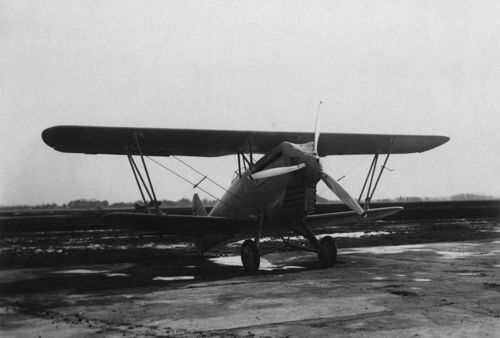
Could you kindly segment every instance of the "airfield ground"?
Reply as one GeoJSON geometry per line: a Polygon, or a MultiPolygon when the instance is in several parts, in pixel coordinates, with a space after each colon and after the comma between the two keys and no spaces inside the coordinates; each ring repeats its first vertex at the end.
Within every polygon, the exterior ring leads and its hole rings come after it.
{"type": "Polygon", "coordinates": [[[500,327],[500,226],[497,219],[451,219],[412,222],[390,221],[376,223],[364,228],[338,228],[335,232],[340,246],[338,262],[332,269],[319,269],[315,254],[299,251],[281,251],[264,257],[259,274],[255,276],[244,275],[237,254],[238,246],[229,246],[207,257],[199,257],[190,245],[168,243],[168,239],[102,231],[85,231],[74,234],[46,232],[33,235],[3,234],[1,241],[0,282],[0,337],[25,337],[114,336],[118,337],[173,336],[229,337],[282,336],[414,337],[427,336],[499,337],[500,327]]]}

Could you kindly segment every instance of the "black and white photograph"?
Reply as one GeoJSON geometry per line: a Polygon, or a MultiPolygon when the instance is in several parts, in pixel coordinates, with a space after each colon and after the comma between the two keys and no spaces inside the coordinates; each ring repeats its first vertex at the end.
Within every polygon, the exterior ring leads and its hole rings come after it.
{"type": "Polygon", "coordinates": [[[0,315],[0,337],[500,337],[500,1],[459,0],[268,0],[245,1],[217,0],[100,0],[0,0],[0,315]]]}

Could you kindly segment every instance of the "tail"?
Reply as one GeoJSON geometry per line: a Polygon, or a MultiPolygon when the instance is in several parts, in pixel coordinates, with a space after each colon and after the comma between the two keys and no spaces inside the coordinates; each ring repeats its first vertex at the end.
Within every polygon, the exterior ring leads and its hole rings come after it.
{"type": "Polygon", "coordinates": [[[206,216],[208,215],[205,208],[203,206],[198,194],[195,193],[193,196],[192,214],[198,216],[206,216]]]}

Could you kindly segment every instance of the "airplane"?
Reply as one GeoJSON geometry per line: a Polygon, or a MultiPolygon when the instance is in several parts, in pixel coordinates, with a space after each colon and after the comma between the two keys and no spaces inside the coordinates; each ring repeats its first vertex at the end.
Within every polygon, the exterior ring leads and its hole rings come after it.
{"type": "MultiPolygon", "coordinates": [[[[328,268],[335,264],[337,257],[337,244],[331,236],[317,237],[314,232],[333,226],[380,219],[396,213],[404,209],[398,206],[370,209],[370,202],[391,154],[404,154],[422,152],[435,148],[449,141],[449,137],[441,136],[370,134],[320,133],[316,126],[314,133],[293,132],[216,130],[79,126],[54,126],[42,131],[42,138],[46,144],[58,151],[70,153],[126,155],[144,203],[144,210],[131,212],[111,212],[103,216],[103,222],[110,225],[190,238],[202,254],[216,246],[243,240],[240,250],[242,264],[245,272],[252,274],[259,270],[261,256],[277,249],[262,253],[259,248],[261,238],[277,234],[283,241],[283,246],[311,251],[317,254],[321,267],[328,268]],[[192,215],[169,214],[160,209],[145,159],[157,162],[150,156],[192,156],[215,157],[236,154],[238,166],[231,184],[208,214],[196,193],[193,198],[192,215]],[[340,184],[323,170],[320,158],[332,155],[359,155],[364,154],[374,155],[358,200],[353,198],[340,184]],[[321,180],[352,211],[320,214],[313,214],[316,202],[316,185],[321,180]],[[310,246],[294,245],[286,238],[285,233],[295,233],[308,240],[310,246]],[[385,159],[376,176],[379,155],[385,155],[385,159]],[[140,157],[143,169],[139,168],[133,156],[140,157]],[[365,192],[364,207],[359,204],[365,192]],[[256,154],[263,155],[259,160],[253,159],[256,154]]],[[[204,175],[200,182],[189,182],[196,188],[203,190],[200,185],[208,177],[204,175]]],[[[181,161],[192,169],[202,174],[185,162],[181,161]]],[[[186,180],[182,175],[174,172],[178,176],[186,180]]]]}

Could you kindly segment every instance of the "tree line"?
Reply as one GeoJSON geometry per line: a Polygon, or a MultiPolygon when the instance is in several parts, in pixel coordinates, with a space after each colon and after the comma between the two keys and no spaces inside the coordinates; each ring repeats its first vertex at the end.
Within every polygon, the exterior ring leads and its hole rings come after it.
{"type": "MultiPolygon", "coordinates": [[[[140,208],[144,206],[143,201],[127,202],[118,202],[110,203],[106,200],[88,199],[81,198],[69,202],[65,204],[59,205],[55,203],[42,204],[38,205],[26,205],[0,206],[0,210],[31,210],[54,209],[97,209],[120,208],[140,208]]],[[[401,196],[389,199],[377,199],[372,202],[418,202],[451,200],[452,201],[483,200],[488,200],[495,199],[495,197],[481,194],[463,193],[444,198],[435,198],[408,196],[401,196]]],[[[176,201],[166,199],[159,201],[161,207],[192,207],[192,200],[188,198],[182,198],[176,201]]],[[[317,195],[317,203],[340,203],[336,201],[329,200],[317,195]]],[[[207,207],[215,205],[216,200],[203,199],[202,204],[207,207]]]]}
{"type": "MultiPolygon", "coordinates": [[[[127,202],[118,202],[110,203],[106,200],[90,199],[82,199],[77,199],[61,205],[54,203],[35,205],[24,205],[4,206],[0,206],[0,210],[8,210],[12,209],[19,210],[33,210],[56,209],[98,209],[121,208],[139,208],[144,206],[143,201],[127,202]]],[[[182,198],[176,201],[166,200],[166,199],[159,201],[161,207],[192,207],[192,200],[188,198],[182,198]]],[[[212,206],[217,202],[214,200],[203,199],[202,202],[204,206],[212,206]]]]}

